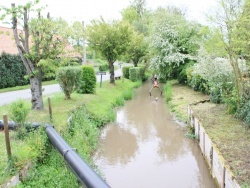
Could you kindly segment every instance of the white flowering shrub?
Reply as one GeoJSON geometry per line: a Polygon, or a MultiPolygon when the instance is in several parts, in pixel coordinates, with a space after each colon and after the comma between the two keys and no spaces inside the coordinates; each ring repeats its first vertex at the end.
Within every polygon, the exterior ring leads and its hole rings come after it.
{"type": "Polygon", "coordinates": [[[153,33],[149,39],[151,49],[155,56],[151,59],[150,63],[150,67],[159,72],[160,77],[166,78],[166,76],[171,76],[176,69],[181,64],[183,64],[185,59],[190,57],[189,55],[181,53],[181,49],[182,47],[177,45],[179,39],[177,30],[176,30],[171,26],[169,24],[165,23],[156,27],[153,33]]]}
{"type": "MultiPolygon", "coordinates": [[[[224,58],[214,58],[208,55],[203,48],[201,48],[198,55],[197,60],[198,63],[193,66],[193,69],[191,75],[191,80],[189,80],[189,84],[193,87],[198,84],[197,83],[197,78],[199,78],[198,82],[202,82],[202,85],[206,85],[208,91],[206,92],[209,94],[212,101],[217,103],[222,102],[223,98],[227,96],[232,95],[232,92],[234,88],[234,84],[233,69],[228,59],[224,58]]],[[[240,67],[242,71],[246,71],[246,65],[245,61],[240,61],[240,67]]]]}

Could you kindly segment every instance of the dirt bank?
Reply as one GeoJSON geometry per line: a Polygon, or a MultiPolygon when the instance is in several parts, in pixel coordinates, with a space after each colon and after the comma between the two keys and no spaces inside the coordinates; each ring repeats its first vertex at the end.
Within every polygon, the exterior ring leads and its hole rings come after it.
{"type": "MultiPolygon", "coordinates": [[[[201,120],[206,131],[210,137],[217,146],[222,154],[227,163],[230,167],[236,178],[242,187],[250,187],[250,129],[247,129],[243,122],[236,119],[231,115],[227,113],[226,107],[224,105],[207,102],[192,106],[196,116],[201,120]]],[[[190,104],[207,99],[210,97],[194,91],[192,89],[186,86],[181,85],[176,82],[172,82],[173,97],[169,104],[173,110],[174,113],[180,118],[185,121],[187,121],[187,108],[188,104],[190,104]]]]}

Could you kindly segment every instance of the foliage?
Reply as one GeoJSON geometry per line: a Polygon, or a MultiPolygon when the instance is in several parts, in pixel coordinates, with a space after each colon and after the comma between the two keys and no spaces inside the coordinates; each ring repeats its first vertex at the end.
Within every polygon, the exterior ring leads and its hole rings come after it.
{"type": "Polygon", "coordinates": [[[134,82],[138,81],[140,78],[141,80],[140,73],[141,68],[137,67],[132,67],[134,68],[130,68],[129,71],[129,79],[134,82]]]}
{"type": "Polygon", "coordinates": [[[153,56],[151,59],[150,65],[157,73],[158,71],[159,76],[165,80],[169,78],[175,78],[181,72],[182,68],[178,68],[186,62],[186,58],[190,60],[194,59],[193,55],[195,55],[199,46],[198,44],[200,40],[199,32],[200,28],[198,24],[189,22],[185,20],[184,16],[175,11],[170,12],[168,9],[163,9],[161,8],[156,11],[154,15],[155,21],[152,26],[152,30],[149,38],[151,53],[153,56]]]}
{"type": "Polygon", "coordinates": [[[30,108],[26,105],[25,105],[23,100],[19,99],[21,100],[19,100],[15,102],[11,103],[10,112],[10,117],[12,120],[20,125],[24,125],[24,123],[28,114],[29,114],[30,110],[30,108]]]}
{"type": "Polygon", "coordinates": [[[109,23],[104,21],[103,19],[99,20],[96,20],[92,21],[92,25],[87,28],[88,36],[88,40],[91,46],[94,50],[98,50],[101,54],[109,63],[110,75],[111,73],[110,79],[110,83],[115,83],[114,74],[114,62],[120,57],[126,53],[127,47],[128,46],[131,39],[132,30],[129,24],[124,22],[120,22],[114,21],[109,23]]]}
{"type": "Polygon", "coordinates": [[[83,23],[82,23],[79,21],[75,21],[70,28],[70,35],[71,43],[74,47],[75,49],[78,53],[82,53],[83,46],[82,41],[86,36],[84,35],[86,35],[84,29],[83,23]]]}
{"type": "Polygon", "coordinates": [[[94,69],[92,66],[90,66],[84,65],[86,66],[82,66],[82,74],[81,83],[78,89],[77,90],[78,93],[83,93],[81,94],[88,93],[93,93],[95,92],[96,82],[96,77],[94,69]]]}
{"type": "Polygon", "coordinates": [[[148,78],[145,73],[146,73],[146,66],[144,65],[140,65],[138,66],[140,69],[139,74],[141,75],[139,76],[142,81],[146,81],[147,77],[148,78]]]}
{"type": "Polygon", "coordinates": [[[238,109],[237,110],[235,115],[236,117],[237,118],[245,122],[250,129],[250,99],[247,100],[242,100],[238,109]]]}
{"type": "MultiPolygon", "coordinates": [[[[197,58],[198,63],[194,65],[193,71],[192,73],[193,77],[191,82],[190,85],[192,85],[194,89],[195,88],[206,93],[210,94],[210,97],[213,102],[219,103],[223,101],[223,98],[227,98],[227,96],[231,95],[234,87],[235,86],[233,70],[232,66],[230,64],[229,60],[225,58],[214,58],[207,54],[205,50],[202,47],[199,52],[198,59],[197,58]]],[[[246,61],[239,61],[240,69],[242,72],[247,70],[246,61]]]]}
{"type": "Polygon", "coordinates": [[[29,83],[30,82],[23,77],[27,74],[25,68],[19,55],[12,55],[4,53],[2,53],[0,57],[0,88],[5,88],[9,87],[25,85],[29,83]]]}
{"type": "Polygon", "coordinates": [[[65,95],[65,99],[67,100],[70,99],[71,92],[72,94],[79,86],[82,73],[82,70],[78,67],[60,67],[58,71],[56,77],[57,80],[59,84],[65,95]]]}
{"type": "Polygon", "coordinates": [[[197,139],[197,136],[195,135],[195,131],[194,127],[190,126],[188,126],[188,132],[186,134],[187,137],[191,139],[197,139]]]}
{"type": "Polygon", "coordinates": [[[124,66],[122,69],[123,74],[124,78],[129,79],[129,69],[133,67],[134,66],[124,66]]]}
{"type": "Polygon", "coordinates": [[[105,71],[109,70],[109,66],[108,63],[101,63],[99,66],[99,71],[105,71]]]}
{"type": "Polygon", "coordinates": [[[166,98],[166,102],[168,102],[172,100],[173,92],[172,91],[172,87],[170,83],[171,82],[167,82],[165,86],[164,87],[164,93],[166,98]]]}
{"type": "Polygon", "coordinates": [[[122,96],[118,96],[120,97],[117,97],[114,105],[117,106],[124,106],[125,102],[124,97],[122,96]]]}
{"type": "Polygon", "coordinates": [[[42,88],[42,64],[38,65],[41,60],[50,59],[54,59],[60,54],[61,56],[66,41],[65,38],[67,38],[67,26],[66,22],[61,19],[57,20],[50,19],[49,13],[45,19],[42,15],[41,17],[42,7],[37,7],[39,1],[29,2],[23,5],[18,5],[16,8],[15,3],[11,4],[11,8],[1,7],[0,11],[4,11],[2,19],[8,18],[8,16],[12,16],[12,26],[17,47],[23,63],[26,69],[26,72],[30,81],[31,86],[32,104],[32,109],[36,109],[39,110],[43,109],[42,88]],[[32,17],[31,20],[29,16],[33,12],[37,12],[37,17],[32,17]],[[23,28],[23,32],[18,32],[18,28],[20,24],[23,28]],[[20,19],[22,22],[21,24],[20,19]]]}
{"type": "Polygon", "coordinates": [[[185,64],[178,75],[177,78],[179,82],[179,83],[183,84],[187,84],[188,81],[187,70],[190,66],[193,66],[195,62],[191,60],[186,63],[185,64]]]}
{"type": "Polygon", "coordinates": [[[127,49],[128,56],[133,62],[135,67],[137,67],[137,65],[142,57],[146,55],[148,52],[148,45],[145,40],[143,34],[140,34],[140,35],[135,32],[133,32],[132,38],[130,44],[129,42],[128,51],[127,49]]]}
{"type": "Polygon", "coordinates": [[[25,123],[25,121],[30,111],[30,108],[26,105],[25,105],[24,101],[20,99],[21,100],[19,100],[15,102],[11,103],[10,110],[10,116],[11,120],[12,120],[18,124],[17,129],[17,138],[19,139],[23,139],[26,134],[25,123]]]}
{"type": "Polygon", "coordinates": [[[241,100],[245,94],[244,91],[244,83],[242,70],[240,68],[240,61],[239,63],[240,56],[244,55],[246,54],[240,54],[244,51],[246,42],[245,42],[248,38],[246,33],[249,33],[248,22],[249,24],[249,18],[248,13],[244,14],[244,4],[247,11],[247,1],[231,0],[220,0],[218,2],[218,6],[213,16],[211,16],[212,20],[216,25],[219,30],[219,35],[222,42],[223,40],[223,46],[225,50],[233,70],[234,86],[237,93],[237,101],[241,100]],[[245,24],[244,21],[248,21],[245,24]]]}
{"type": "Polygon", "coordinates": [[[133,91],[131,90],[126,90],[128,91],[124,91],[123,94],[122,94],[125,100],[129,100],[133,98],[133,91]]]}

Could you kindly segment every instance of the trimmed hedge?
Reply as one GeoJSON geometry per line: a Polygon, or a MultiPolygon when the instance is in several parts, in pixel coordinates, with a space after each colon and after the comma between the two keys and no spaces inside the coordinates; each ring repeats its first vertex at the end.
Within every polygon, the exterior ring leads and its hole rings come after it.
{"type": "Polygon", "coordinates": [[[100,63],[99,70],[100,71],[105,71],[109,70],[109,66],[108,63],[102,63],[101,65],[100,63]]]}
{"type": "Polygon", "coordinates": [[[0,56],[0,89],[2,88],[6,88],[11,87],[25,85],[29,84],[29,80],[25,79],[24,77],[26,74],[26,70],[19,55],[12,55],[4,53],[3,52],[0,56]]]}
{"type": "Polygon", "coordinates": [[[95,69],[91,66],[87,65],[83,66],[82,67],[82,74],[81,83],[79,89],[76,91],[79,93],[83,93],[81,94],[88,93],[95,93],[96,81],[96,76],[94,70],[95,69]]]}
{"type": "Polygon", "coordinates": [[[130,79],[129,76],[129,69],[133,67],[134,66],[125,66],[127,67],[123,67],[122,70],[124,78],[130,79]]]}
{"type": "Polygon", "coordinates": [[[141,79],[140,76],[140,72],[141,68],[139,67],[132,67],[134,68],[130,68],[129,71],[129,79],[134,82],[138,81],[137,80],[141,79]]]}

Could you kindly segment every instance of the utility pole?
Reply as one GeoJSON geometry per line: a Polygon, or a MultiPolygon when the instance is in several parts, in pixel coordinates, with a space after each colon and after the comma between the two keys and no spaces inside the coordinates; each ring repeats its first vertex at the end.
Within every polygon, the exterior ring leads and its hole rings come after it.
{"type": "MultiPolygon", "coordinates": [[[[83,38],[83,57],[82,64],[86,64],[86,52],[85,39],[85,35],[83,38]]],[[[82,24],[84,30],[84,21],[82,21],[82,24]]]]}

